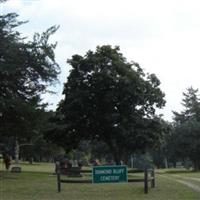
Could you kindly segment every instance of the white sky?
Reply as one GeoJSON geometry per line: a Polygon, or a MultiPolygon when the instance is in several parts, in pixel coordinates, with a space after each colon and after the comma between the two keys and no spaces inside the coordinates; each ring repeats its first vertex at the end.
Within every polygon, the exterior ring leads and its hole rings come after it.
{"type": "Polygon", "coordinates": [[[165,92],[167,104],[161,112],[166,120],[171,120],[173,110],[179,111],[182,107],[181,106],[182,93],[189,87],[200,88],[200,76],[199,78],[200,66],[200,1],[196,0],[168,0],[166,1],[158,0],[77,0],[11,0],[6,3],[1,5],[0,12],[4,14],[8,12],[16,12],[20,15],[19,20],[30,20],[27,24],[22,26],[20,29],[24,36],[32,36],[34,32],[41,32],[53,25],[60,25],[60,28],[52,39],[58,41],[56,52],[57,61],[60,65],[62,70],[60,77],[61,84],[56,89],[58,94],[53,96],[49,95],[45,95],[45,100],[54,104],[50,107],[55,108],[57,103],[61,98],[62,89],[70,68],[65,61],[74,54],[79,54],[83,55],[90,49],[95,50],[96,45],[102,45],[107,44],[114,45],[119,45],[124,56],[130,61],[137,61],[146,72],[155,73],[161,82],[161,89],[165,92]]]}

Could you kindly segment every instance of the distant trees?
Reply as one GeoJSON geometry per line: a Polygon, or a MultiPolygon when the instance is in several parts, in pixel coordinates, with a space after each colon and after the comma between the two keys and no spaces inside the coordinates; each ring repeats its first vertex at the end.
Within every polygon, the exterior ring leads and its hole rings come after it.
{"type": "Polygon", "coordinates": [[[15,138],[16,144],[16,158],[19,147],[19,142],[25,143],[30,142],[31,138],[37,134],[41,126],[40,120],[46,104],[41,103],[41,94],[48,91],[47,87],[52,84],[57,80],[57,76],[60,70],[58,65],[55,60],[54,51],[56,44],[49,44],[49,37],[57,31],[58,27],[54,26],[50,28],[45,32],[41,34],[35,34],[32,41],[28,41],[23,38],[19,32],[14,29],[24,23],[17,20],[17,14],[13,13],[10,13],[6,15],[0,16],[0,88],[1,92],[0,99],[0,136],[2,135],[15,138]]]}
{"type": "Polygon", "coordinates": [[[166,167],[167,169],[168,165],[168,161],[174,161],[174,159],[171,160],[172,157],[170,152],[171,150],[171,146],[172,144],[170,140],[171,138],[172,132],[172,128],[171,123],[166,121],[162,119],[161,121],[162,129],[162,138],[160,141],[159,145],[157,145],[157,147],[150,150],[150,155],[152,156],[153,162],[157,168],[161,168],[166,167]]]}
{"type": "Polygon", "coordinates": [[[161,135],[160,120],[155,114],[155,109],[163,107],[165,103],[163,92],[159,89],[160,82],[154,74],[146,74],[136,62],[128,63],[120,52],[118,47],[113,48],[109,45],[105,46],[98,46],[95,52],[89,50],[84,57],[79,55],[75,55],[67,62],[71,65],[72,69],[63,90],[65,97],[60,103],[57,112],[57,119],[55,119],[56,125],[49,136],[54,141],[64,146],[71,143],[71,147],[76,146],[82,139],[97,140],[102,141],[106,143],[116,162],[119,163],[129,152],[133,152],[138,149],[143,150],[148,147],[156,144],[159,140],[161,135]]]}
{"type": "Polygon", "coordinates": [[[174,131],[173,135],[174,151],[177,157],[184,159],[189,158],[193,163],[195,171],[200,169],[200,101],[198,89],[194,89],[191,87],[192,88],[188,88],[186,93],[183,93],[183,97],[184,96],[182,105],[184,106],[184,110],[179,113],[178,112],[174,112],[174,131]]]}
{"type": "Polygon", "coordinates": [[[169,123],[165,123],[165,131],[163,139],[160,146],[156,150],[150,151],[153,158],[154,163],[159,167],[164,166],[170,163],[176,168],[176,161],[182,161],[186,167],[191,166],[191,161],[193,164],[193,168],[196,170],[200,170],[200,98],[198,89],[193,89],[195,88],[189,87],[183,94],[183,101],[182,99],[183,110],[180,112],[173,112],[174,114],[173,122],[169,123]]]}

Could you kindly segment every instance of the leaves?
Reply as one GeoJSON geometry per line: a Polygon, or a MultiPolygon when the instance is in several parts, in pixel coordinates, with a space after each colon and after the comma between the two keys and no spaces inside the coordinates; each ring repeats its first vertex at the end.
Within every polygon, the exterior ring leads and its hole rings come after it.
{"type": "Polygon", "coordinates": [[[153,130],[159,124],[155,120],[155,108],[164,106],[165,102],[163,98],[164,94],[158,87],[160,83],[155,75],[149,75],[148,78],[137,63],[128,63],[117,46],[113,48],[108,45],[106,46],[97,46],[96,51],[88,51],[84,57],[75,54],[68,62],[72,67],[71,71],[64,88],[63,93],[65,97],[59,105],[58,112],[63,116],[62,123],[66,125],[66,129],[62,131],[62,142],[59,138],[64,147],[66,141],[74,141],[76,137],[76,143],[83,139],[98,140],[104,141],[114,153],[133,151],[137,149],[144,149],[159,138],[159,132],[157,136],[154,135],[153,130]]]}
{"type": "Polygon", "coordinates": [[[57,26],[51,26],[48,30],[41,34],[35,34],[33,41],[28,41],[23,38],[20,33],[14,29],[25,23],[17,20],[18,15],[14,13],[8,13],[10,14],[0,16],[0,90],[1,94],[0,99],[0,133],[10,137],[11,136],[15,136],[22,140],[29,139],[38,131],[38,120],[41,111],[42,113],[45,106],[41,101],[40,95],[48,90],[47,86],[56,82],[58,73],[60,72],[59,67],[55,60],[54,50],[57,45],[49,43],[49,39],[52,34],[55,33],[58,28],[57,26]]]}
{"type": "Polygon", "coordinates": [[[179,112],[174,112],[174,133],[173,135],[174,139],[173,139],[176,146],[175,152],[179,157],[184,158],[188,158],[195,163],[194,164],[194,165],[196,169],[200,169],[200,165],[199,161],[200,157],[200,150],[199,152],[200,143],[200,100],[198,92],[198,89],[194,89],[191,87],[187,89],[187,92],[183,93],[184,98],[182,101],[182,105],[184,106],[184,110],[182,112],[178,113],[179,112]]]}

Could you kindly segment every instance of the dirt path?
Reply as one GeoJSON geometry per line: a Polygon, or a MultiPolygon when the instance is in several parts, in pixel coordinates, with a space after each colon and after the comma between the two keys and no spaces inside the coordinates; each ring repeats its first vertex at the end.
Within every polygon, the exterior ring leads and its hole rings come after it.
{"type": "Polygon", "coordinates": [[[177,177],[183,179],[189,180],[193,180],[199,182],[200,182],[200,178],[190,177],[186,176],[188,177],[183,177],[179,175],[173,175],[171,176],[177,177]]]}
{"type": "Polygon", "coordinates": [[[175,180],[178,182],[187,186],[195,191],[200,192],[200,187],[198,186],[193,183],[187,182],[189,181],[181,180],[175,180]]]}
{"type": "MultiPolygon", "coordinates": [[[[168,176],[164,175],[158,175],[169,180],[175,181],[184,185],[194,190],[195,191],[200,193],[200,186],[196,185],[193,183],[192,183],[189,181],[188,180],[188,177],[184,178],[186,177],[181,177],[177,175],[178,176],[174,175],[169,177],[169,174],[168,176]],[[182,179],[187,179],[187,180],[180,180],[182,179]],[[177,179],[180,178],[181,178],[181,179],[177,179]]],[[[190,180],[198,179],[200,181],[198,178],[195,178],[189,177],[190,180]]]]}

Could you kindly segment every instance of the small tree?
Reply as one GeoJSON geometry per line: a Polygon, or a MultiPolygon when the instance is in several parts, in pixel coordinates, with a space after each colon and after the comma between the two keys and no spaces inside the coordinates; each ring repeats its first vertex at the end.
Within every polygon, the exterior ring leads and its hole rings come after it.
{"type": "Polygon", "coordinates": [[[51,136],[54,141],[65,146],[69,143],[73,143],[73,146],[77,145],[82,139],[97,140],[101,140],[107,144],[117,164],[119,164],[121,159],[125,159],[128,153],[137,150],[135,149],[145,150],[146,147],[154,145],[159,139],[161,134],[159,130],[160,124],[159,120],[155,115],[155,108],[162,108],[166,102],[163,99],[164,95],[159,87],[160,82],[154,74],[145,74],[138,64],[133,62],[128,63],[119,50],[119,47],[112,48],[110,45],[106,46],[98,46],[96,52],[90,51],[83,57],[79,55],[74,55],[68,62],[72,67],[70,74],[64,88],[63,93],[65,97],[60,103],[57,112],[57,116],[61,117],[56,122],[60,125],[59,132],[54,130],[51,136]]]}

